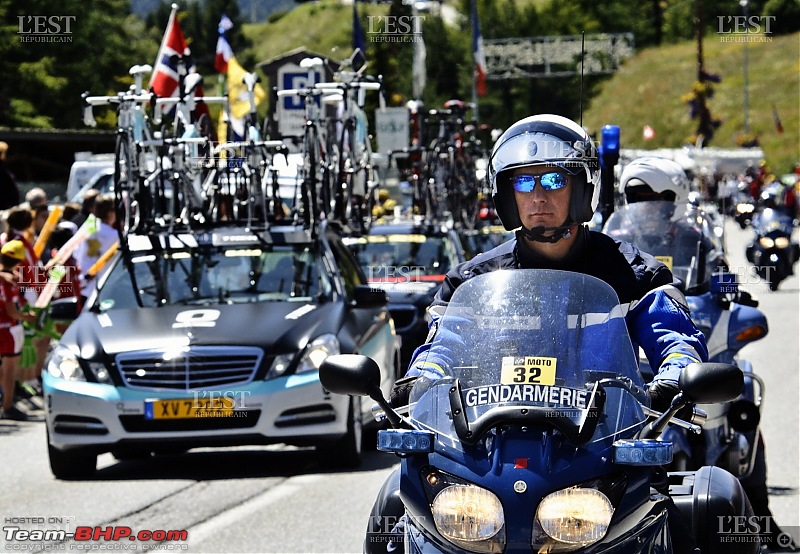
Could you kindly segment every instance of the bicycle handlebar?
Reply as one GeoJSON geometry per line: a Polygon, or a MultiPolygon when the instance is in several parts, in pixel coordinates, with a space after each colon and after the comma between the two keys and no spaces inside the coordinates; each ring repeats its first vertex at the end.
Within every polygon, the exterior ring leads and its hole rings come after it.
{"type": "Polygon", "coordinates": [[[354,82],[349,82],[345,83],[341,82],[329,82],[315,83],[314,86],[317,89],[334,89],[341,90],[352,89],[375,90],[380,90],[382,85],[378,82],[371,82],[358,81],[354,82]]]}
{"type": "Polygon", "coordinates": [[[268,148],[274,148],[279,150],[285,147],[284,141],[276,140],[268,140],[266,141],[230,141],[223,144],[220,144],[214,147],[214,153],[217,154],[228,148],[244,148],[252,146],[258,146],[268,148]]]}

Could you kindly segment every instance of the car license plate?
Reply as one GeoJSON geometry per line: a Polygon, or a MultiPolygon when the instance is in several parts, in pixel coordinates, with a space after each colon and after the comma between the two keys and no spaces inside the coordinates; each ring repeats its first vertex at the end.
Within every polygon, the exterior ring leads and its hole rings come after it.
{"type": "Polygon", "coordinates": [[[232,398],[223,397],[219,398],[193,398],[158,400],[145,400],[145,418],[150,420],[171,419],[186,419],[216,417],[229,417],[233,414],[234,402],[232,398]]]}

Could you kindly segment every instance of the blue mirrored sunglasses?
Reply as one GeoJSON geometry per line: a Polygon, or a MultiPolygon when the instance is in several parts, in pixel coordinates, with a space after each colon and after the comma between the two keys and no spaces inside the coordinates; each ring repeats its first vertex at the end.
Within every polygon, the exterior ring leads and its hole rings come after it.
{"type": "Polygon", "coordinates": [[[562,188],[568,184],[568,177],[558,172],[548,172],[541,175],[535,175],[523,174],[512,176],[511,180],[514,190],[521,192],[532,192],[537,181],[541,184],[542,188],[547,191],[557,190],[562,188]]]}

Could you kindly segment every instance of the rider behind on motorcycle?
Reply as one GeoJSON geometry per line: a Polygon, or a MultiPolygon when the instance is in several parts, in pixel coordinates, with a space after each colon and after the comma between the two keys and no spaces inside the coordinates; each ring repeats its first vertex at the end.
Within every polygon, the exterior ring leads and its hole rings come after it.
{"type": "MultiPolygon", "coordinates": [[[[516,230],[515,238],[456,267],[448,273],[429,310],[431,321],[427,342],[417,349],[406,377],[399,379],[393,390],[390,401],[395,406],[404,406],[416,378],[438,379],[446,375],[450,355],[445,348],[430,349],[441,317],[455,289],[471,277],[493,270],[522,268],[563,270],[591,275],[608,283],[615,291],[625,312],[625,320],[635,347],[641,347],[657,374],[649,389],[652,409],[664,411],[679,391],[678,379],[683,368],[690,363],[707,361],[706,340],[690,319],[684,297],[666,266],[630,244],[587,229],[582,225],[590,220],[599,201],[600,173],[597,152],[590,138],[580,126],[568,119],[554,115],[537,115],[520,120],[509,128],[497,141],[490,159],[488,176],[498,217],[508,231],[516,230]]],[[[692,539],[688,531],[672,529],[678,550],[690,549],[692,539]]],[[[380,496],[373,511],[374,520],[386,515],[380,496]]],[[[380,493],[384,496],[394,483],[391,476],[380,493]]],[[[679,519],[670,517],[671,524],[681,526],[679,519]]],[[[677,417],[687,418],[683,409],[677,417]]]]}
{"type": "MultiPolygon", "coordinates": [[[[647,156],[634,159],[624,167],[617,186],[618,194],[626,204],[634,204],[642,202],[672,202],[676,209],[679,205],[686,207],[688,213],[700,213],[707,224],[700,225],[703,235],[707,271],[705,271],[707,278],[715,271],[728,271],[729,265],[724,255],[724,246],[721,240],[713,231],[714,223],[700,208],[691,203],[690,183],[683,168],[675,161],[654,156],[647,156]]],[[[659,224],[661,222],[637,221],[637,225],[659,224]]],[[[624,240],[624,236],[615,235],[624,240]]],[[[663,228],[658,231],[663,233],[663,228]]],[[[682,284],[688,286],[688,282],[682,284]]]]}

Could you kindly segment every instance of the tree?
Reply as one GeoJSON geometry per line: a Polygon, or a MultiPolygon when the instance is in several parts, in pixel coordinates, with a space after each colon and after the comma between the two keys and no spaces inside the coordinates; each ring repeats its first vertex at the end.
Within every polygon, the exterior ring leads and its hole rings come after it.
{"type": "Polygon", "coordinates": [[[135,16],[131,15],[128,0],[100,0],[91,4],[91,10],[82,0],[0,0],[0,23],[4,31],[0,40],[0,72],[5,78],[0,81],[0,125],[47,128],[81,128],[80,96],[85,90],[95,94],[108,94],[124,88],[132,82],[127,70],[132,64],[153,63],[160,39],[135,16]],[[70,18],[69,34],[63,24],[57,31],[49,25],[51,35],[35,37],[18,32],[31,30],[35,16],[43,15],[70,18]]]}

